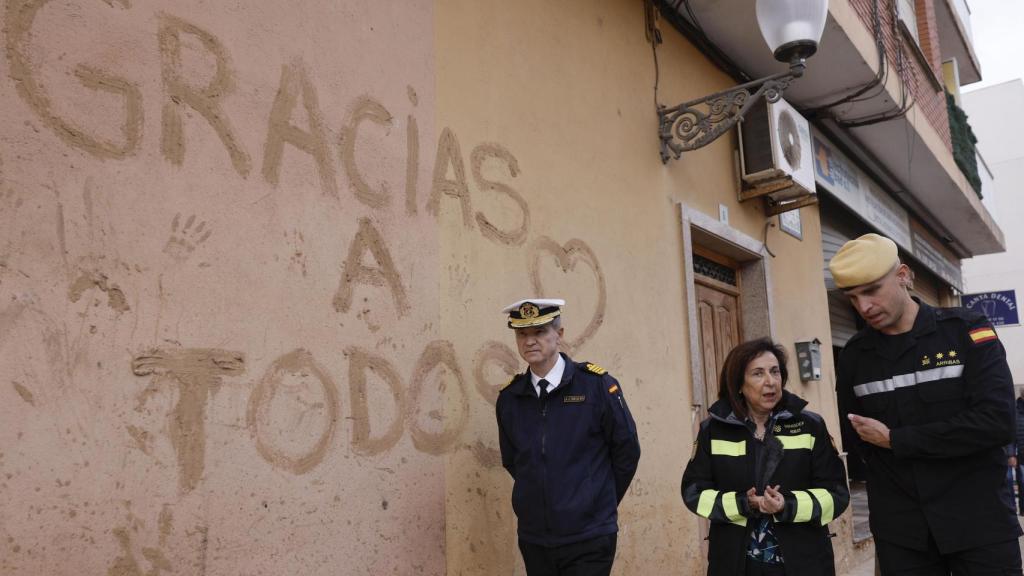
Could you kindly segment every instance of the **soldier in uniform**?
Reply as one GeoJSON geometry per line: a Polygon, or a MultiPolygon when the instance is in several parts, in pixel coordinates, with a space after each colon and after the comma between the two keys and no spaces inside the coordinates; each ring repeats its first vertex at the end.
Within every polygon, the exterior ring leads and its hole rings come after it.
{"type": "Polygon", "coordinates": [[[514,303],[502,310],[508,314],[508,326],[514,330],[519,353],[530,367],[514,377],[498,396],[496,411],[502,463],[513,479],[512,504],[518,520],[519,547],[529,576],[594,576],[610,574],[615,554],[617,533],[617,506],[625,495],[641,457],[637,431],[618,382],[602,368],[592,363],[577,363],[557,350],[562,339],[561,312],[563,299],[530,299],[514,303]]]}
{"type": "Polygon", "coordinates": [[[828,264],[836,284],[868,325],[850,340],[838,360],[837,391],[841,416],[861,441],[847,449],[860,455],[867,465],[870,522],[882,575],[1022,575],[1018,539],[1022,531],[1005,498],[1006,459],[1003,449],[1014,437],[1014,403],[1012,381],[1002,346],[993,328],[983,315],[961,308],[934,308],[910,296],[911,271],[899,261],[896,243],[880,235],[868,234],[846,243],[828,264]]]}

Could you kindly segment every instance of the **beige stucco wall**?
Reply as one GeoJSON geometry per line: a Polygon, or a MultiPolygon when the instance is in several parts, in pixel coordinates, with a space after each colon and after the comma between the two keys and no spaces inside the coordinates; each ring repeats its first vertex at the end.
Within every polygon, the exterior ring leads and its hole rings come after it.
{"type": "Polygon", "coordinates": [[[460,426],[457,416],[441,423],[432,416],[443,400],[433,378],[450,356],[438,323],[438,223],[426,210],[435,133],[433,4],[426,2],[297,2],[250,5],[197,2],[53,2],[12,0],[3,11],[5,49],[0,86],[3,174],[0,203],[0,574],[262,574],[411,573],[438,574],[444,572],[444,461],[435,454],[453,449],[439,431],[460,426]],[[415,118],[423,150],[411,171],[416,183],[415,214],[405,208],[408,118],[415,118]],[[368,392],[361,398],[356,383],[365,372],[368,392]]]}
{"type": "MultiPolygon", "coordinates": [[[[664,167],[658,157],[653,61],[640,0],[484,2],[304,2],[250,7],[192,2],[75,3],[7,0],[3,17],[6,56],[0,66],[0,459],[0,574],[412,574],[521,574],[508,476],[498,462],[492,398],[520,363],[499,310],[507,302],[532,294],[566,297],[565,324],[570,355],[601,364],[621,381],[638,425],[644,452],[638,475],[621,509],[617,574],[690,574],[701,564],[696,518],[682,507],[678,482],[692,443],[689,338],[679,203],[714,217],[725,203],[736,231],[769,245],[773,325],[782,343],[813,335],[825,342],[825,380],[792,387],[835,423],[817,211],[803,208],[803,241],[769,228],[759,202],[737,202],[732,135],[664,167]]],[[[659,101],[671,105],[733,84],[664,22],[659,101]]]]}
{"type": "MultiPolygon", "coordinates": [[[[719,203],[730,208],[730,225],[742,234],[763,241],[766,218],[759,202],[738,203],[733,165],[734,138],[727,137],[666,167],[660,163],[654,102],[654,61],[644,34],[642,3],[617,1],[552,3],[537,1],[509,3],[440,3],[438,13],[438,125],[453,127],[464,150],[480,142],[498,142],[515,155],[521,173],[510,181],[529,207],[529,228],[522,246],[480,241],[480,230],[463,226],[460,202],[447,197],[442,208],[442,299],[447,300],[443,324],[459,350],[473,350],[481,341],[495,340],[513,358],[513,342],[496,311],[502,303],[531,293],[568,298],[564,321],[574,357],[598,362],[621,380],[637,421],[644,452],[635,483],[621,508],[617,574],[696,573],[701,560],[696,518],[681,506],[678,481],[690,451],[692,396],[679,203],[717,218],[719,203]]],[[[479,574],[521,572],[508,499],[512,482],[501,468],[479,471],[468,452],[449,458],[447,548],[450,573],[479,574]]],[[[827,344],[827,308],[821,272],[821,244],[816,210],[805,209],[803,242],[771,229],[768,243],[779,256],[771,261],[773,305],[778,338],[791,350],[797,337],[818,336],[827,344]]],[[[727,87],[732,83],[671,28],[663,24],[659,102],[672,104],[727,87]]],[[[824,381],[804,387],[793,386],[835,423],[829,351],[824,381]]],[[[476,404],[469,430],[489,446],[495,446],[491,405],[476,404]]],[[[521,222],[513,203],[472,190],[474,207],[483,202],[489,219],[504,204],[506,228],[521,222]]],[[[501,382],[501,373],[492,362],[493,382],[501,382]]]]}
{"type": "MultiPolygon", "coordinates": [[[[636,420],[644,451],[637,477],[620,511],[620,542],[616,573],[691,573],[699,547],[695,518],[680,505],[679,479],[690,449],[690,398],[681,232],[677,202],[732,183],[731,155],[724,143],[666,170],[659,160],[653,88],[655,64],[645,37],[642,3],[617,1],[553,3],[537,1],[510,3],[441,3],[438,12],[438,125],[456,128],[464,149],[478,142],[496,141],[515,154],[521,173],[513,183],[530,208],[530,228],[521,247],[479,241],[479,232],[462,227],[458,202],[449,199],[441,213],[446,266],[442,274],[442,298],[449,300],[445,316],[457,349],[473,350],[484,340],[497,340],[512,353],[513,340],[497,311],[502,303],[533,293],[567,298],[564,323],[575,359],[596,361],[620,379],[636,420]],[[467,297],[452,292],[455,284],[465,278],[467,297]]],[[[481,472],[466,455],[454,455],[449,466],[447,544],[450,574],[521,573],[509,500],[511,480],[500,467],[481,472]]],[[[672,31],[661,50],[665,98],[721,88],[727,81],[672,31]]],[[[490,447],[496,446],[491,405],[476,405],[470,429],[490,447]]],[[[472,199],[494,202],[482,193],[472,199]]]]}

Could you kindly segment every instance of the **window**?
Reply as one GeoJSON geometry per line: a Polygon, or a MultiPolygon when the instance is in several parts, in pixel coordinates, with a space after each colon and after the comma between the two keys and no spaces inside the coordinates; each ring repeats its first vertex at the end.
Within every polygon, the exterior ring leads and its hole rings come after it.
{"type": "Polygon", "coordinates": [[[915,6],[915,0],[897,0],[898,15],[901,23],[905,26],[906,30],[919,46],[920,42],[915,6]]]}

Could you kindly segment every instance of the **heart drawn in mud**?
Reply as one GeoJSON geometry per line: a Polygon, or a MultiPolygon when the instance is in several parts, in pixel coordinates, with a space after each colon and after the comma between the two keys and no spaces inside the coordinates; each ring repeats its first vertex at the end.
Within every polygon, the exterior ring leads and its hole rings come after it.
{"type": "Polygon", "coordinates": [[[543,257],[553,257],[559,269],[568,274],[576,269],[577,263],[582,262],[592,270],[597,287],[597,301],[591,320],[574,340],[565,339],[562,343],[563,350],[572,356],[585,342],[591,339],[604,320],[606,301],[606,282],[598,260],[591,248],[583,240],[571,239],[563,245],[548,237],[542,235],[533,243],[530,261],[530,277],[533,288],[538,297],[572,296],[574,292],[563,294],[548,294],[543,287],[540,276],[540,265],[543,257]]]}

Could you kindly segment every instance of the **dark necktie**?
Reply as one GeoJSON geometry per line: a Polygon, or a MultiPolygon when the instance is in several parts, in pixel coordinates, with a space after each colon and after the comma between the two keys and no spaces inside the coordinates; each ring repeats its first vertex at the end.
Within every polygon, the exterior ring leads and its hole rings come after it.
{"type": "Polygon", "coordinates": [[[549,383],[546,379],[542,379],[538,382],[539,390],[539,398],[542,403],[548,398],[549,394],[548,389],[549,383]]]}

